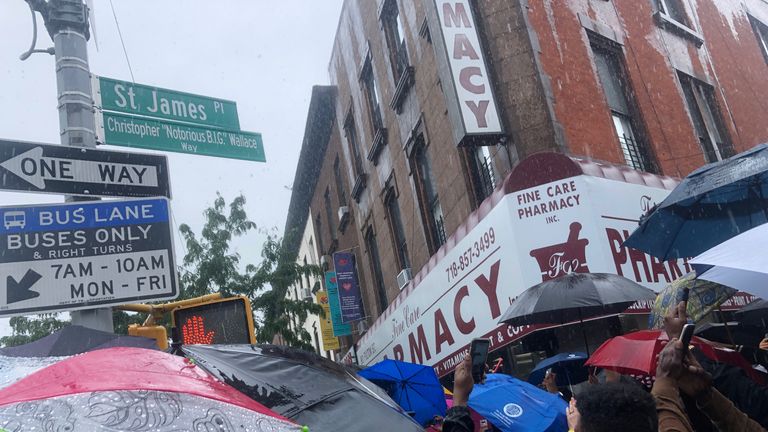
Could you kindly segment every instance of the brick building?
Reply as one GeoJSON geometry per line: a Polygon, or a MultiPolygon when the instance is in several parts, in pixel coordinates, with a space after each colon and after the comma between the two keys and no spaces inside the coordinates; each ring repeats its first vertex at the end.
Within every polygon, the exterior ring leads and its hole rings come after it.
{"type": "MultiPolygon", "coordinates": [[[[409,313],[397,308],[475,227],[505,195],[537,185],[532,178],[542,176],[542,182],[560,180],[564,171],[622,181],[665,190],[675,185],[669,177],[681,177],[707,162],[715,161],[768,140],[768,78],[768,3],[762,0],[476,0],[345,0],[328,69],[333,90],[332,117],[322,145],[305,139],[301,156],[315,154],[312,170],[300,160],[296,177],[314,177],[312,188],[299,189],[296,184],[286,230],[303,231],[304,224],[295,212],[308,207],[314,224],[319,256],[330,256],[334,251],[350,249],[356,252],[367,318],[358,330],[383,327],[391,314],[409,313]],[[557,157],[530,159],[540,151],[568,155],[569,162],[557,157]]],[[[638,276],[655,264],[617,246],[612,251],[620,274],[620,253],[638,276]]],[[[424,353],[418,333],[410,343],[424,353]]],[[[416,325],[420,317],[410,317],[405,323],[416,325]]],[[[645,192],[641,197],[650,199],[656,192],[645,192]]],[[[437,339],[442,335],[436,315],[437,339]]]]}

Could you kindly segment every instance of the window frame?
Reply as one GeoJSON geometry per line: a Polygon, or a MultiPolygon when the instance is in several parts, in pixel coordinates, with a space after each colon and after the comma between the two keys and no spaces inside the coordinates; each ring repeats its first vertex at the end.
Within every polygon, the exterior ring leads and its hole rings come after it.
{"type": "Polygon", "coordinates": [[[333,167],[334,175],[334,179],[336,184],[338,200],[340,207],[347,206],[346,189],[342,177],[341,168],[341,164],[339,155],[337,154],[334,161],[333,167]]]}
{"type": "Polygon", "coordinates": [[[735,154],[730,136],[715,95],[715,88],[706,82],[698,79],[681,71],[677,71],[678,79],[688,115],[693,129],[706,162],[710,163],[726,159],[735,154]],[[707,149],[703,138],[706,138],[711,150],[707,149]],[[719,136],[721,142],[717,141],[715,133],[719,136]]]}
{"type": "Polygon", "coordinates": [[[436,185],[432,173],[432,165],[427,150],[426,140],[422,132],[415,137],[410,153],[409,160],[415,187],[424,229],[430,254],[434,254],[447,240],[445,225],[445,220],[436,185]],[[424,167],[428,172],[424,173],[424,167]]]}
{"type": "Polygon", "coordinates": [[[760,50],[767,65],[768,65],[768,24],[763,23],[763,22],[750,14],[748,14],[748,17],[759,46],[760,50]]]}
{"type": "Polygon", "coordinates": [[[359,203],[362,193],[366,186],[366,182],[367,174],[365,173],[362,156],[363,149],[360,145],[356,124],[354,118],[354,112],[350,104],[350,108],[347,112],[343,125],[344,134],[347,143],[351,158],[353,173],[355,177],[353,186],[350,193],[355,202],[359,203]]]}
{"type": "Polygon", "coordinates": [[[625,62],[623,50],[620,44],[594,32],[587,31],[599,85],[609,111],[615,136],[626,165],[633,169],[651,173],[658,173],[658,166],[651,147],[648,142],[646,130],[636,100],[625,62]],[[615,97],[621,97],[620,107],[612,104],[607,85],[603,78],[603,73],[610,75],[611,86],[619,88],[614,89],[615,97]],[[622,125],[622,131],[629,130],[629,136],[625,133],[620,133],[617,121],[622,125]],[[607,70],[603,70],[598,58],[603,59],[607,70]]]}
{"type": "Polygon", "coordinates": [[[329,252],[333,253],[335,248],[333,245],[337,243],[338,236],[337,235],[336,224],[333,223],[333,212],[331,194],[331,190],[330,185],[327,186],[323,196],[326,216],[328,223],[328,230],[331,242],[331,244],[329,252]]]}
{"type": "Polygon", "coordinates": [[[410,256],[409,255],[406,235],[401,212],[398,200],[398,195],[394,186],[390,186],[385,193],[384,198],[384,204],[391,238],[398,266],[401,271],[407,268],[411,268],[410,256]]]}
{"type": "Polygon", "coordinates": [[[383,275],[381,267],[381,260],[375,233],[372,226],[368,226],[365,231],[364,236],[364,241],[372,274],[376,303],[379,310],[379,315],[385,311],[389,304],[389,299],[386,290],[386,286],[383,279],[383,275]]]}
{"type": "Polygon", "coordinates": [[[461,149],[468,174],[472,195],[474,199],[474,209],[478,208],[483,201],[492,195],[499,183],[499,178],[495,164],[494,157],[495,153],[490,153],[490,148],[495,146],[479,146],[475,147],[465,147],[461,149]],[[482,162],[480,153],[482,153],[482,162]],[[486,156],[485,152],[489,153],[486,156]]]}
{"type": "Polygon", "coordinates": [[[372,139],[366,158],[376,166],[378,163],[378,157],[380,153],[387,141],[387,130],[385,126],[381,94],[377,85],[376,77],[374,72],[370,46],[369,47],[359,77],[360,84],[368,115],[372,139]]]}
{"type": "Polygon", "coordinates": [[[688,0],[653,0],[656,11],[655,16],[659,25],[672,31],[686,38],[690,39],[699,47],[703,44],[704,40],[702,35],[694,25],[693,17],[689,15],[688,10],[683,2],[688,0]],[[670,2],[675,2],[675,7],[669,7],[670,2]],[[683,15],[682,20],[674,15],[683,15]],[[669,13],[670,9],[676,12],[673,14],[669,13]]]}

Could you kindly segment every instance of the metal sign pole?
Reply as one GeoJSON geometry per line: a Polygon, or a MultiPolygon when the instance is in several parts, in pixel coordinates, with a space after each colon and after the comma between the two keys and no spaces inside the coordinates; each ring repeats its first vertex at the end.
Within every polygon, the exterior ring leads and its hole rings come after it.
{"type": "MultiPolygon", "coordinates": [[[[46,26],[54,42],[58,93],[58,105],[62,144],[68,146],[92,148],[96,147],[95,121],[90,74],[87,51],[87,41],[89,37],[88,18],[88,11],[82,0],[49,0],[47,14],[43,13],[46,26]]],[[[71,312],[72,324],[109,332],[113,332],[112,308],[97,308],[71,312]]],[[[82,198],[67,196],[66,202],[85,200],[82,198]]]]}

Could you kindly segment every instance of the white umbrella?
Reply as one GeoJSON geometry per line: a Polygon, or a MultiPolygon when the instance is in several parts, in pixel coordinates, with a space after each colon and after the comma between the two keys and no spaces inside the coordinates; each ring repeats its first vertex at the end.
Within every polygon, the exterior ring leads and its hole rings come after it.
{"type": "Polygon", "coordinates": [[[768,224],[763,224],[749,230],[720,244],[690,260],[699,275],[699,278],[721,284],[768,300],[768,254],[765,253],[765,249],[768,244],[768,224]]]}

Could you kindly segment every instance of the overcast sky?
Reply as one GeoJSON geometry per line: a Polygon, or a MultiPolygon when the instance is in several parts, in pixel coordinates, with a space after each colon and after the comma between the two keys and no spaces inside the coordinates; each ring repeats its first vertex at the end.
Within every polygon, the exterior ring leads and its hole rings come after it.
{"type": "MultiPolygon", "coordinates": [[[[262,133],[267,164],[168,153],[173,193],[172,208],[176,225],[187,222],[198,234],[203,223],[203,210],[212,203],[218,190],[229,201],[241,192],[246,197],[248,216],[262,228],[283,230],[312,87],[328,83],[327,67],[343,0],[288,0],[279,2],[263,0],[112,0],[136,82],[237,101],[241,129],[262,133]]],[[[31,15],[24,0],[1,0],[0,5],[0,138],[59,144],[54,57],[36,53],[23,63],[18,56],[28,48],[32,37],[31,15]]],[[[109,0],[94,0],[98,52],[92,35],[89,45],[90,67],[93,74],[131,81],[109,0]]],[[[0,193],[0,205],[47,203],[64,200],[56,195],[0,193]]],[[[246,262],[258,262],[263,236],[253,235],[235,245],[246,262]]],[[[38,49],[53,45],[38,15],[38,49]]],[[[7,318],[0,321],[0,336],[8,334],[7,318]]],[[[180,260],[184,253],[177,234],[176,253],[180,260]]],[[[105,149],[138,152],[142,150],[106,146],[105,149]]]]}

